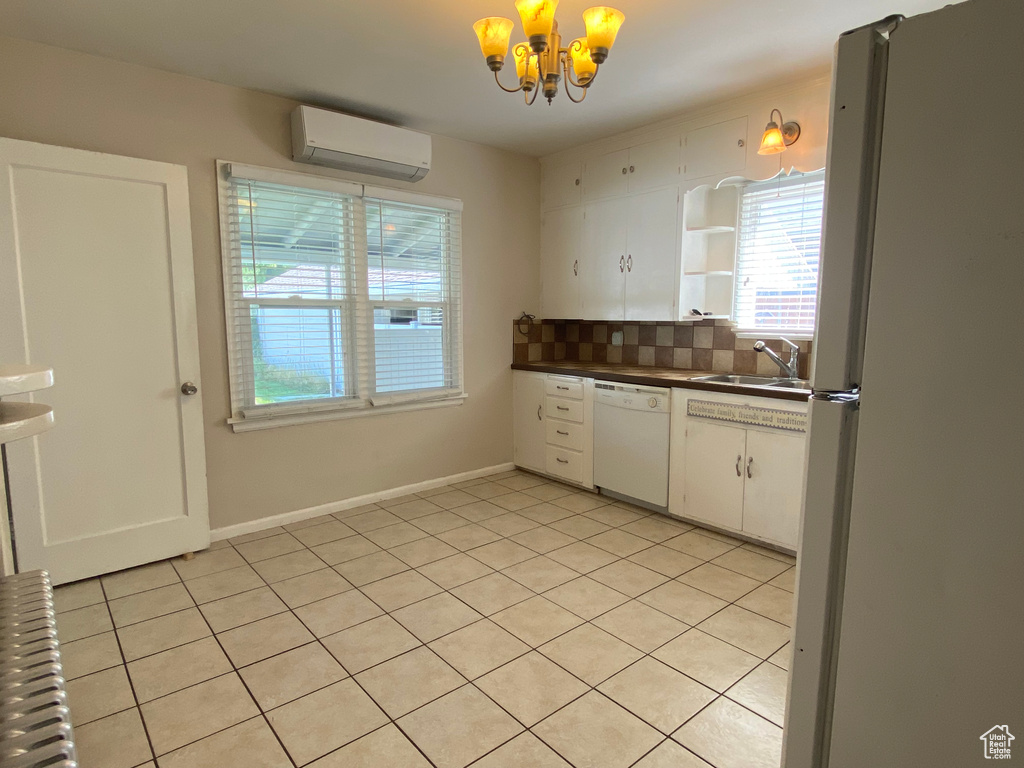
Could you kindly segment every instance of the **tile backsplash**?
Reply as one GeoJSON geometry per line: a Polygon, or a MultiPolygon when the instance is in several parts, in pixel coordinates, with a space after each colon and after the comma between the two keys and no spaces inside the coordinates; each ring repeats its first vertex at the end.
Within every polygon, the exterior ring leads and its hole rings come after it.
{"type": "MultiPolygon", "coordinates": [[[[731,322],[724,320],[703,320],[685,323],[615,322],[545,319],[533,321],[527,334],[520,333],[518,321],[513,321],[513,361],[517,363],[565,361],[596,362],[733,373],[775,375],[780,370],[769,358],[753,350],[754,339],[737,338],[731,322]],[[622,346],[612,346],[612,334],[617,331],[624,333],[622,346]]],[[[800,378],[807,378],[809,374],[810,341],[800,341],[800,378]]],[[[781,340],[766,337],[767,345],[787,360],[781,340]]]]}

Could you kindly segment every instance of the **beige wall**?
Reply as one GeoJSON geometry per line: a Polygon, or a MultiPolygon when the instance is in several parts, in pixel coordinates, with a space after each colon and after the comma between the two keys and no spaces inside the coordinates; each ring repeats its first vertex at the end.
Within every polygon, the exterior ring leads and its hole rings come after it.
{"type": "MultiPolygon", "coordinates": [[[[533,158],[435,135],[432,172],[419,184],[383,183],[463,199],[465,377],[468,397],[463,406],[310,424],[235,435],[226,425],[229,403],[215,173],[217,159],[311,172],[313,168],[290,162],[289,115],[295,103],[287,99],[0,36],[0,136],[182,164],[188,167],[199,327],[211,525],[217,528],[512,460],[509,319],[523,310],[535,311],[539,302],[538,219],[539,163],[533,158]]],[[[317,170],[322,173],[361,180],[355,176],[317,170]]]]}

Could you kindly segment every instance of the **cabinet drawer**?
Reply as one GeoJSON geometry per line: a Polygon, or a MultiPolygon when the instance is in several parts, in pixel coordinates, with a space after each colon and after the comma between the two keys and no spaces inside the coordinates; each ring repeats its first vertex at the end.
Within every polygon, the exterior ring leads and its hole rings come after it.
{"type": "Polygon", "coordinates": [[[556,446],[548,445],[546,449],[546,470],[548,474],[560,477],[581,484],[583,475],[583,454],[579,452],[562,448],[556,446]]]}
{"type": "Polygon", "coordinates": [[[545,413],[550,418],[560,419],[578,423],[582,423],[584,414],[583,403],[581,400],[573,400],[547,395],[546,400],[545,413]]]}
{"type": "Polygon", "coordinates": [[[546,424],[546,440],[547,444],[559,446],[579,451],[583,451],[584,443],[584,427],[580,424],[575,424],[562,421],[548,420],[546,424]]]}
{"type": "Polygon", "coordinates": [[[546,383],[546,394],[553,396],[581,400],[583,399],[583,384],[579,379],[553,376],[548,376],[546,383]]]}

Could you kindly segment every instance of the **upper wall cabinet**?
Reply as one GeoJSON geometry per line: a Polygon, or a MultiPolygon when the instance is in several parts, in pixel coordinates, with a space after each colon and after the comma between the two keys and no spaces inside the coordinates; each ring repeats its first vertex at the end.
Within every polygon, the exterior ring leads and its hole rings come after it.
{"type": "Polygon", "coordinates": [[[629,148],[628,184],[628,192],[633,193],[677,184],[679,180],[682,140],[678,134],[667,138],[629,148]]]}
{"type": "Polygon", "coordinates": [[[682,139],[678,134],[669,137],[588,159],[585,163],[583,178],[583,200],[590,201],[645,191],[677,184],[680,176],[682,139]]]}
{"type": "Polygon", "coordinates": [[[581,199],[582,178],[580,161],[571,161],[556,165],[548,166],[543,169],[541,195],[543,209],[547,209],[570,205],[578,204],[581,199]]]}
{"type": "Polygon", "coordinates": [[[588,159],[584,162],[583,185],[583,201],[590,201],[628,194],[628,184],[629,150],[625,149],[588,159]]]}
{"type": "Polygon", "coordinates": [[[543,212],[541,220],[541,296],[542,316],[546,318],[565,318],[570,319],[582,317],[580,286],[580,277],[583,228],[583,208],[578,205],[543,212]]]}
{"type": "Polygon", "coordinates": [[[695,130],[686,134],[683,150],[683,178],[691,179],[742,171],[746,164],[747,153],[746,149],[747,123],[749,119],[745,116],[695,130]]]}
{"type": "Polygon", "coordinates": [[[678,191],[674,186],[641,194],[631,195],[626,199],[597,201],[586,205],[580,261],[580,306],[583,319],[656,321],[672,320],[674,313],[674,282],[679,251],[677,227],[678,191]]]}

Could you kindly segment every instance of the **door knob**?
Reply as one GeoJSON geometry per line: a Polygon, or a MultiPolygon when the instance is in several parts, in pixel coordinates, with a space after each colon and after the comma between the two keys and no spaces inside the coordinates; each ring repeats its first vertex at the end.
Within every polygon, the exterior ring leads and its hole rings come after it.
{"type": "Polygon", "coordinates": [[[185,381],[181,386],[181,390],[182,394],[189,396],[197,394],[198,388],[194,383],[190,381],[185,381]]]}

